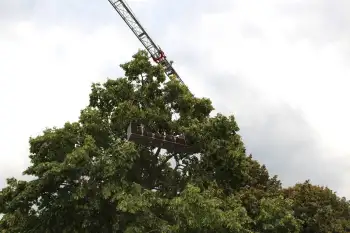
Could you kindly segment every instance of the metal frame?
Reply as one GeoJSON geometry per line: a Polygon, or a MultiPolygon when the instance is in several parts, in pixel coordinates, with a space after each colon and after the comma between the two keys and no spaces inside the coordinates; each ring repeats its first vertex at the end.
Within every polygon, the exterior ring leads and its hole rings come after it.
{"type": "Polygon", "coordinates": [[[160,147],[166,150],[171,153],[193,153],[198,152],[198,148],[192,145],[187,145],[186,139],[184,135],[176,135],[156,133],[151,132],[146,130],[142,124],[138,124],[134,122],[131,122],[128,127],[127,132],[127,140],[146,146],[160,147]]]}
{"type": "Polygon", "coordinates": [[[108,0],[113,7],[118,13],[132,31],[150,54],[153,60],[164,68],[166,74],[170,79],[170,76],[175,76],[183,85],[184,83],[177,73],[173,67],[171,62],[168,61],[164,53],[160,48],[160,47],[156,45],[148,34],[136,18],[132,11],[123,0],[108,0]]]}
{"type": "MultiPolygon", "coordinates": [[[[113,7],[118,13],[132,31],[143,45],[149,53],[152,58],[156,63],[161,65],[164,69],[165,73],[169,78],[174,77],[178,80],[183,84],[184,83],[175,70],[172,65],[172,62],[168,61],[163,51],[154,42],[136,18],[132,11],[126,3],[122,0],[108,0],[113,7]]],[[[184,136],[174,137],[171,135],[162,135],[155,133],[149,132],[143,127],[140,128],[137,124],[131,122],[127,130],[127,140],[139,144],[146,146],[150,146],[150,145],[168,150],[168,152],[177,153],[194,153],[198,152],[198,148],[192,145],[187,145],[186,140],[184,136]]]]}

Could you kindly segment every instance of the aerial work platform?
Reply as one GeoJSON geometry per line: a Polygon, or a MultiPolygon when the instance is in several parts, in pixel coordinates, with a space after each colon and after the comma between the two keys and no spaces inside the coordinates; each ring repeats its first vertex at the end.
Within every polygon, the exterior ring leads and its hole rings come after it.
{"type": "Polygon", "coordinates": [[[131,122],[127,130],[127,140],[146,146],[160,147],[167,150],[168,152],[181,153],[196,153],[195,147],[187,144],[186,140],[184,135],[171,135],[167,134],[155,133],[147,131],[144,125],[131,122]]]}

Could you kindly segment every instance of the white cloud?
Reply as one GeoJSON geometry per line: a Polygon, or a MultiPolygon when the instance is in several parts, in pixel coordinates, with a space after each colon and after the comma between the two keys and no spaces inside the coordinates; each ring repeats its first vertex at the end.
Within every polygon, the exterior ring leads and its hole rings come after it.
{"type": "MultiPolygon", "coordinates": [[[[325,43],[319,43],[323,32],[326,36],[328,31],[323,31],[321,26],[329,22],[332,18],[325,19],[324,12],[319,13],[317,9],[324,9],[328,1],[318,2],[313,2],[307,5],[313,12],[312,16],[303,21],[298,18],[299,14],[286,14],[286,5],[292,6],[293,10],[302,9],[306,5],[293,1],[284,2],[276,1],[236,1],[233,7],[222,12],[200,14],[200,21],[191,26],[191,34],[183,34],[183,25],[177,25],[177,30],[172,29],[168,33],[168,38],[174,38],[176,34],[186,38],[192,53],[205,50],[204,56],[198,57],[201,62],[200,71],[191,71],[199,75],[193,75],[189,81],[184,78],[191,86],[206,86],[206,90],[201,89],[201,93],[205,92],[210,93],[212,98],[218,102],[226,100],[222,105],[226,105],[223,109],[235,112],[238,117],[238,124],[247,128],[251,127],[259,128],[261,123],[269,117],[269,108],[278,108],[282,104],[287,104],[300,113],[311,128],[306,131],[295,131],[289,126],[291,122],[284,116],[285,125],[279,132],[279,139],[288,134],[286,141],[293,141],[303,137],[300,133],[310,133],[315,130],[316,135],[312,135],[317,142],[311,152],[316,154],[307,154],[311,151],[297,151],[302,155],[290,154],[287,146],[275,144],[270,146],[270,155],[274,150],[279,150],[280,167],[279,172],[283,172],[295,156],[300,159],[294,174],[280,174],[285,180],[294,175],[294,182],[301,177],[305,179],[310,178],[315,181],[336,189],[343,195],[350,196],[349,170],[350,158],[350,148],[348,140],[350,110],[347,106],[347,101],[350,97],[348,90],[350,69],[348,65],[350,57],[345,53],[347,48],[343,43],[346,37],[342,32],[332,34],[333,39],[325,43]],[[203,76],[210,70],[219,77],[212,76],[225,90],[216,93],[210,92],[211,86],[215,81],[208,82],[203,76]],[[245,97],[237,96],[234,92],[237,84],[249,87],[245,91],[253,91],[256,96],[249,100],[243,99],[251,93],[238,93],[245,97]],[[221,81],[219,76],[224,72],[226,79],[221,81]],[[227,106],[228,100],[232,101],[233,106],[227,106]],[[305,36],[305,30],[312,36],[305,36]],[[334,183],[341,182],[339,186],[334,183]],[[332,183],[328,178],[333,179],[332,183]]],[[[269,156],[260,160],[269,165],[274,163],[269,156]]],[[[273,130],[258,136],[264,137],[273,137],[273,130]]],[[[294,147],[308,146],[298,142],[294,147]]],[[[258,156],[261,151],[257,150],[252,153],[258,156]]],[[[257,140],[251,142],[256,149],[257,140]]],[[[345,24],[349,28],[350,22],[345,20],[345,24]]],[[[291,127],[302,127],[302,125],[294,125],[291,127]]],[[[184,42],[179,39],[179,43],[184,42]]]]}
{"type": "Polygon", "coordinates": [[[0,89],[0,104],[2,111],[0,125],[0,138],[2,150],[0,157],[0,172],[1,184],[4,178],[13,175],[18,175],[28,166],[28,137],[38,135],[45,127],[62,126],[64,122],[76,120],[81,109],[88,104],[88,96],[92,82],[101,81],[107,76],[115,77],[120,63],[127,61],[138,46],[137,42],[128,32],[126,36],[120,36],[117,29],[113,26],[107,25],[88,35],[82,33],[76,28],[54,26],[47,30],[41,30],[31,22],[20,22],[13,25],[10,30],[3,31],[0,41],[0,78],[1,82],[0,89]]]}

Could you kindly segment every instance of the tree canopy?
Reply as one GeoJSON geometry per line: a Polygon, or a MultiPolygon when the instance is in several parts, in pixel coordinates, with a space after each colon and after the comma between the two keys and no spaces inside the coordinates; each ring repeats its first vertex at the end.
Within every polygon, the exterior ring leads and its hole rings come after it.
{"type": "Polygon", "coordinates": [[[126,76],[116,79],[109,79],[104,83],[96,83],[92,85],[89,105],[82,110],[78,121],[65,123],[64,127],[46,129],[41,135],[30,139],[30,166],[22,173],[34,177],[31,181],[24,181],[13,178],[7,179],[7,186],[0,191],[0,233],[94,233],[99,232],[158,233],[251,233],[255,232],[264,233],[337,233],[350,232],[350,206],[348,200],[339,197],[328,188],[316,186],[307,181],[288,188],[282,188],[281,183],[276,176],[270,176],[265,166],[258,163],[251,155],[247,155],[234,116],[215,115],[211,114],[214,109],[210,100],[206,98],[197,98],[183,85],[174,79],[167,80],[161,67],[150,62],[146,51],[140,51],[132,57],[131,61],[121,65],[126,76]],[[189,142],[200,150],[198,154],[168,152],[152,146],[143,146],[127,140],[126,129],[131,121],[142,122],[154,131],[167,133],[178,132],[184,133],[189,142]]]}

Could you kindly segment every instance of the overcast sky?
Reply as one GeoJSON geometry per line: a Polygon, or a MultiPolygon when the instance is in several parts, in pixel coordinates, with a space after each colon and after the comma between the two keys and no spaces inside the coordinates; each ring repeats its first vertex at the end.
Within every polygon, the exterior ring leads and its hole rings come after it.
{"type": "MultiPolygon", "coordinates": [[[[350,0],[183,0],[128,0],[129,5],[152,37],[166,52],[169,58],[175,61],[175,67],[192,92],[198,96],[211,98],[217,111],[236,116],[248,152],[261,162],[267,165],[272,174],[277,174],[287,186],[310,178],[314,184],[326,185],[350,199],[350,147],[349,140],[350,124],[349,93],[350,81],[350,0]]],[[[40,133],[46,127],[61,126],[67,121],[76,121],[80,110],[86,106],[92,82],[104,81],[106,77],[115,78],[122,74],[118,65],[128,60],[142,46],[114,10],[107,0],[0,0],[0,147],[0,187],[4,185],[5,177],[19,176],[28,165],[28,138],[40,133]]]]}

